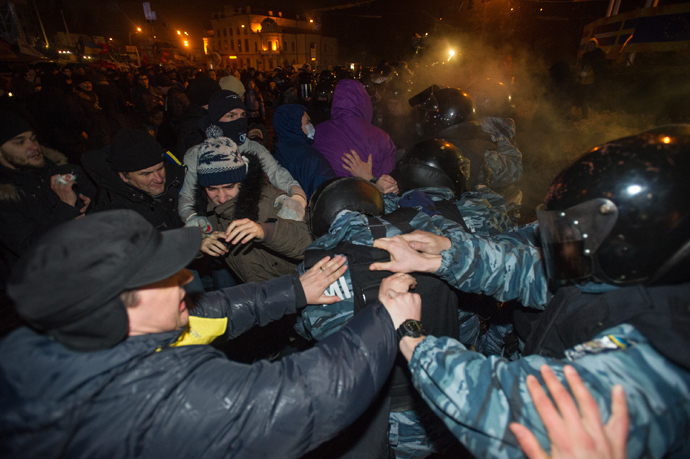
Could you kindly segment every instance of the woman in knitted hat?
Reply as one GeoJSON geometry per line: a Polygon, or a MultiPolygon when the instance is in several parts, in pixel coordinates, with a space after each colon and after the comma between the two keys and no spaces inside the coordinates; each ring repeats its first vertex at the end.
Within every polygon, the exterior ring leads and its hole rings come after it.
{"type": "Polygon", "coordinates": [[[286,205],[287,194],[271,185],[259,159],[253,153],[240,156],[236,144],[228,137],[209,138],[201,144],[197,173],[196,203],[195,208],[197,215],[206,215],[214,231],[203,240],[201,251],[212,256],[223,256],[234,273],[244,282],[257,282],[292,273],[301,259],[304,251],[312,241],[306,224],[302,221],[297,221],[295,212],[286,205]]]}

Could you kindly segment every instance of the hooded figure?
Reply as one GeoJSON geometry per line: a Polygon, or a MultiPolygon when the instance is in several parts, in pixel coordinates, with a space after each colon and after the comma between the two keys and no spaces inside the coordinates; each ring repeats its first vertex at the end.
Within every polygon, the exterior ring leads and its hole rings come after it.
{"type": "Polygon", "coordinates": [[[365,162],[371,154],[372,160],[372,174],[377,178],[392,171],[395,165],[396,147],[388,134],[371,124],[373,109],[371,101],[365,89],[361,83],[355,80],[341,80],[337,85],[334,93],[331,114],[332,119],[319,124],[314,139],[314,146],[329,162],[338,176],[352,176],[343,166],[342,156],[352,150],[356,151],[361,159],[365,162]]]}
{"type": "Polygon", "coordinates": [[[289,104],[278,107],[275,111],[273,119],[273,126],[276,139],[273,152],[275,158],[301,185],[307,194],[307,199],[311,199],[311,196],[321,183],[330,178],[337,177],[329,163],[317,149],[312,146],[314,132],[314,128],[304,106],[297,104],[289,104]]]}

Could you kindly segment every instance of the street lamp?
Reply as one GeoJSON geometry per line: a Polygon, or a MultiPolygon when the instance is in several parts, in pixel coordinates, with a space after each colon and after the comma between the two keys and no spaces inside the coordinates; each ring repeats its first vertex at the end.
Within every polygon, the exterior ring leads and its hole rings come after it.
{"type": "Polygon", "coordinates": [[[129,44],[131,47],[132,43],[131,38],[133,33],[139,33],[141,32],[141,28],[139,27],[136,28],[138,29],[134,32],[129,32],[128,39],[129,37],[129,44]]]}

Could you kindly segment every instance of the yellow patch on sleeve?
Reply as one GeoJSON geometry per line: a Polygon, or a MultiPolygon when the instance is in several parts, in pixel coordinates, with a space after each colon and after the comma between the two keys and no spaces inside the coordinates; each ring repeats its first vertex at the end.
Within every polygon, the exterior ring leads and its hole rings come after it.
{"type": "Polygon", "coordinates": [[[209,344],[218,337],[224,334],[227,328],[227,318],[207,318],[190,316],[188,327],[176,342],[170,346],[173,347],[191,345],[198,345],[209,344]]]}

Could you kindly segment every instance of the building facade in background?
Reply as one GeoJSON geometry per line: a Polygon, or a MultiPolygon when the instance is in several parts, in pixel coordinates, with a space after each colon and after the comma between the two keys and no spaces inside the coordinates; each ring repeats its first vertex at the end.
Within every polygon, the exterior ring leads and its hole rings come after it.
{"type": "Polygon", "coordinates": [[[337,57],[338,51],[336,38],[323,36],[320,30],[320,16],[305,14],[290,16],[278,10],[260,11],[252,12],[251,7],[237,8],[226,6],[223,12],[215,13],[211,21],[212,29],[210,36],[205,38],[205,51],[209,58],[209,64],[216,68],[228,66],[239,69],[252,67],[262,71],[269,71],[275,68],[290,65],[298,67],[308,63],[314,70],[321,70],[338,65],[337,57]]]}

